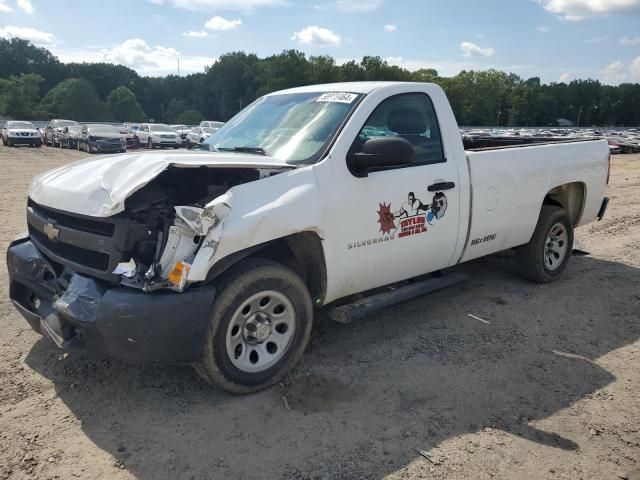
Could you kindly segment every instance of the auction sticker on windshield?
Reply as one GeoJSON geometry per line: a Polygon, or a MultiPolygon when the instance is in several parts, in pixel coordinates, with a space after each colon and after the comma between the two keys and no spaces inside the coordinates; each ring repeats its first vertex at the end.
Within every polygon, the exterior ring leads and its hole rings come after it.
{"type": "Polygon", "coordinates": [[[357,94],[336,92],[329,92],[331,93],[326,93],[320,96],[315,102],[330,102],[351,104],[358,96],[357,94]]]}

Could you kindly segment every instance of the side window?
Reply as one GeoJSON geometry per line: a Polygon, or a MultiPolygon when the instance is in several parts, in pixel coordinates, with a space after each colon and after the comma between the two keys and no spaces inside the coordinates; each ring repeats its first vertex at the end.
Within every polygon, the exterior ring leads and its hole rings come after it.
{"type": "Polygon", "coordinates": [[[413,145],[416,155],[416,165],[432,164],[445,162],[441,136],[436,114],[431,99],[424,93],[410,93],[397,95],[384,100],[375,110],[365,123],[358,136],[356,143],[364,144],[368,139],[387,136],[396,136],[406,139],[413,145]]]}

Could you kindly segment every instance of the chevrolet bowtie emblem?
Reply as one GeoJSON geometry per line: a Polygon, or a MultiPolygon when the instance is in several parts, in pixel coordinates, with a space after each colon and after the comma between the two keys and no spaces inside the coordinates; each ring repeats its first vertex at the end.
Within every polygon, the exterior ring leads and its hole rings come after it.
{"type": "Polygon", "coordinates": [[[60,230],[56,228],[53,224],[48,223],[44,225],[44,232],[48,239],[53,242],[57,241],[60,233],[60,230]]]}

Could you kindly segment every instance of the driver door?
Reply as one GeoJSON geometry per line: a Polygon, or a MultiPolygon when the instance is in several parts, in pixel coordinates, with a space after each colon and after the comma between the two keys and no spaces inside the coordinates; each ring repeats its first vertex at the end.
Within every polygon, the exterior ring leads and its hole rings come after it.
{"type": "MultiPolygon", "coordinates": [[[[328,301],[421,275],[447,267],[454,263],[453,257],[458,238],[460,203],[457,166],[445,158],[437,117],[431,99],[424,93],[408,93],[393,96],[382,101],[362,127],[352,146],[352,151],[359,150],[368,139],[386,136],[398,136],[410,142],[416,153],[416,162],[411,166],[370,171],[366,177],[359,178],[350,173],[335,175],[329,180],[335,191],[348,192],[348,203],[325,191],[325,196],[329,198],[327,209],[327,241],[334,254],[335,282],[329,281],[328,301]]],[[[348,163],[346,158],[332,160],[348,163]]]]}

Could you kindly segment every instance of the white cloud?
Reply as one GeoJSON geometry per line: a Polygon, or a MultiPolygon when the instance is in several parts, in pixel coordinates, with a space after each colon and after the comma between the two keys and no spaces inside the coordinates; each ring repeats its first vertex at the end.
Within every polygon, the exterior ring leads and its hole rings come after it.
{"type": "Polygon", "coordinates": [[[387,24],[383,26],[385,32],[390,33],[395,32],[397,29],[397,25],[393,24],[387,24]]]}
{"type": "Polygon", "coordinates": [[[17,0],[17,6],[22,10],[28,14],[32,14],[35,10],[30,0],[17,0]]]}
{"type": "Polygon", "coordinates": [[[561,83],[569,83],[572,79],[572,75],[568,73],[565,73],[560,76],[559,81],[561,83]]]}
{"type": "Polygon", "coordinates": [[[298,32],[295,32],[291,39],[292,40],[298,40],[300,44],[312,46],[339,46],[341,42],[341,37],[331,30],[317,26],[309,26],[298,32]]]}
{"type": "Polygon", "coordinates": [[[620,40],[621,45],[632,46],[639,46],[640,44],[640,37],[625,37],[620,40]]]}
{"type": "Polygon", "coordinates": [[[181,8],[196,11],[232,10],[248,12],[252,12],[256,9],[264,7],[273,7],[284,6],[289,4],[288,0],[165,0],[176,8],[181,8]]]}
{"type": "Polygon", "coordinates": [[[175,48],[157,45],[153,46],[141,39],[130,39],[109,49],[53,49],[53,53],[64,63],[77,62],[109,62],[127,66],[135,70],[141,75],[158,76],[170,74],[177,74],[178,58],[180,63],[180,70],[182,74],[198,72],[203,72],[206,67],[215,63],[217,59],[212,57],[194,56],[184,55],[175,48]]]}
{"type": "Polygon", "coordinates": [[[628,76],[627,74],[627,70],[624,63],[621,61],[617,61],[608,65],[600,71],[600,77],[604,83],[612,85],[616,85],[622,83],[626,81],[628,76]]]}
{"type": "Polygon", "coordinates": [[[30,41],[34,44],[40,46],[51,47],[56,44],[56,37],[51,33],[27,27],[10,26],[0,27],[0,38],[19,38],[30,41]]]}
{"type": "Polygon", "coordinates": [[[460,47],[465,57],[480,56],[485,57],[489,57],[495,54],[495,50],[492,48],[482,48],[476,44],[471,42],[463,42],[460,47]]]}
{"type": "Polygon", "coordinates": [[[8,5],[6,5],[6,0],[0,0],[0,12],[11,12],[12,10],[12,8],[8,5]]]}
{"type": "Polygon", "coordinates": [[[632,80],[633,79],[637,81],[640,81],[640,56],[638,56],[632,63],[631,68],[630,66],[632,80]]]}
{"type": "Polygon", "coordinates": [[[539,26],[537,27],[537,31],[544,33],[548,33],[550,30],[551,29],[547,26],[546,26],[542,25],[544,26],[539,26]]]}
{"type": "Polygon", "coordinates": [[[640,0],[535,0],[539,3],[549,12],[559,16],[565,20],[572,21],[579,21],[586,18],[604,14],[625,12],[630,13],[640,13],[640,0]]]}
{"type": "Polygon", "coordinates": [[[204,31],[188,31],[183,33],[182,32],[182,36],[197,38],[201,38],[209,36],[208,32],[204,31]]]}
{"type": "Polygon", "coordinates": [[[229,20],[224,18],[220,16],[214,16],[205,23],[205,27],[212,30],[223,31],[231,30],[236,28],[242,25],[242,20],[240,19],[229,20]]]}
{"type": "Polygon", "coordinates": [[[367,13],[373,11],[377,9],[383,4],[383,0],[336,0],[336,6],[337,10],[343,13],[367,13]]]}

